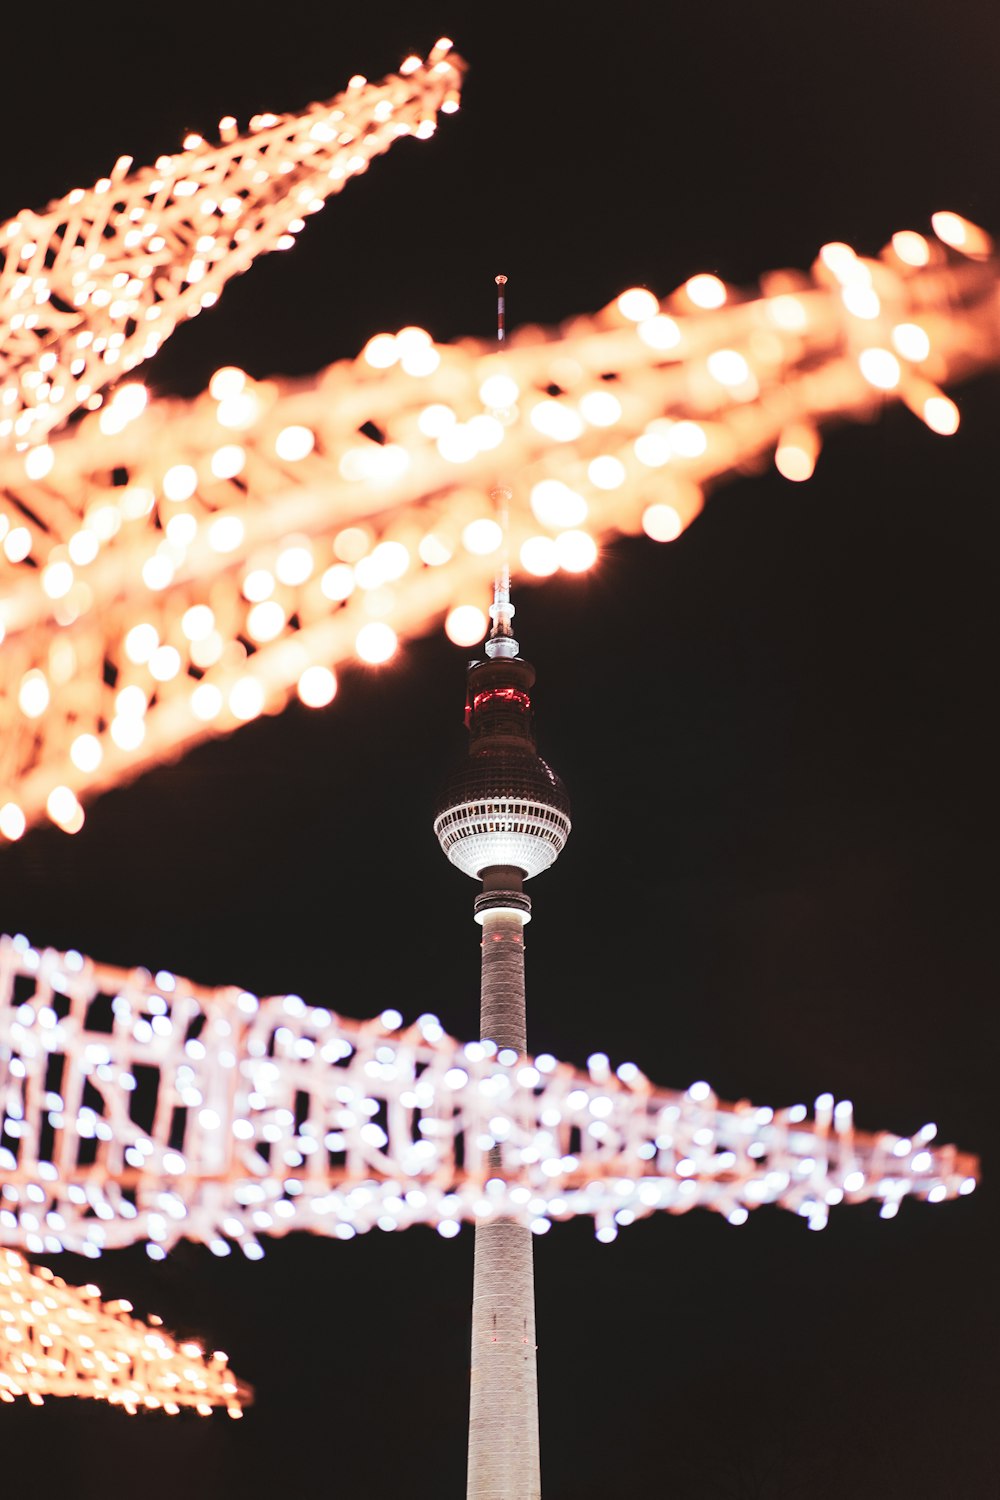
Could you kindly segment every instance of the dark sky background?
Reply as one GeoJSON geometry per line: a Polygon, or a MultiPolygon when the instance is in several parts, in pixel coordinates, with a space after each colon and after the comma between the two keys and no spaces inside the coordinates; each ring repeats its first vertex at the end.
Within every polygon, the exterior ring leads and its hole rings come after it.
{"type": "MultiPolygon", "coordinates": [[[[670,1496],[672,1500],[994,1500],[1000,1493],[997,1432],[995,804],[996,377],[960,391],[962,431],[942,440],[901,410],[832,436],[811,484],[795,487],[773,473],[720,490],[676,545],[625,540],[607,549],[594,575],[518,592],[518,636],[536,665],[539,742],[574,797],[574,833],[558,867],[533,885],[527,961],[531,1045],[581,1064],[597,1048],[675,1087],[706,1076],[723,1097],[787,1104],[828,1089],[854,1100],[861,1126],[909,1132],[933,1118],[943,1139],[983,1153],[986,1185],[968,1201],[910,1206],[884,1224],[871,1206],[836,1210],[822,1235],[791,1215],[762,1209],[739,1231],[706,1213],[646,1220],[600,1246],[586,1222],[558,1226],[535,1246],[545,1500],[670,1496]]],[[[662,295],[699,269],[741,284],[776,266],[806,267],[830,238],[868,253],[944,206],[1000,230],[996,64],[1000,16],[985,0],[656,5],[620,4],[100,7],[59,28],[25,17],[0,101],[6,148],[0,195],[3,216],[97,179],[123,150],[145,163],[224,115],[295,109],[338,91],[355,70],[376,78],[447,32],[470,63],[463,109],[427,144],[403,142],[312,220],[293,253],[263,260],[144,370],[155,390],[194,394],[219,364],[295,374],[353,354],[373,332],[418,322],[442,339],[491,331],[493,274],[508,274],[510,321],[554,323],[643,282],[662,295]]],[[[335,704],[257,723],[95,803],[79,838],[39,829],[0,856],[3,926],[119,964],[168,966],[199,980],[297,992],[351,1015],[432,1010],[461,1038],[477,1032],[478,951],[471,884],[445,863],[431,834],[430,804],[461,735],[464,654],[436,631],[384,669],[344,672],[335,704]]],[[[132,1418],[87,1402],[5,1408],[0,1424],[0,1485],[13,1494],[243,1496],[459,1497],[464,1481],[472,1239],[416,1230],[340,1243],[293,1235],[252,1265],[184,1244],[154,1267],[140,1249],[55,1266],[224,1349],[258,1395],[247,1421],[132,1418]]]]}

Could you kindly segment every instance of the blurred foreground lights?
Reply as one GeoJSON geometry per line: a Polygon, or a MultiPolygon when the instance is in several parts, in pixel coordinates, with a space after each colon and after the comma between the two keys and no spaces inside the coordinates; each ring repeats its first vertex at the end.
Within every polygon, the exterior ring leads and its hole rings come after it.
{"type": "Polygon", "coordinates": [[[818,436],[813,428],[803,425],[795,425],[782,432],[775,454],[775,466],[783,477],[793,482],[802,482],[810,478],[814,471],[819,445],[818,436]]]}
{"type": "Polygon", "coordinates": [[[71,561],[78,566],[85,566],[94,560],[99,550],[99,540],[92,532],[85,530],[80,530],[71,537],[68,544],[68,550],[71,561]]]}
{"type": "Polygon", "coordinates": [[[181,626],[184,635],[190,642],[204,641],[214,628],[215,622],[213,611],[209,606],[201,604],[192,606],[182,615],[181,626]]]}
{"type": "Polygon", "coordinates": [[[659,301],[647,288],[633,287],[621,293],[617,299],[616,305],[621,315],[631,322],[640,323],[656,315],[659,311],[659,301]]]}
{"type": "Polygon", "coordinates": [[[468,424],[454,424],[445,428],[437,439],[437,446],[439,454],[446,462],[458,464],[469,462],[474,458],[479,450],[475,435],[468,424]]]}
{"type": "Polygon", "coordinates": [[[947,211],[932,213],[931,222],[934,232],[941,241],[971,258],[978,259],[988,258],[993,247],[991,237],[977,225],[955,213],[947,211]]]}
{"type": "Polygon", "coordinates": [[[670,461],[672,454],[666,431],[648,430],[635,439],[633,450],[638,460],[646,467],[662,467],[670,461]]]}
{"type": "Polygon", "coordinates": [[[264,692],[261,684],[255,677],[245,676],[236,681],[229,691],[228,704],[230,711],[236,719],[246,722],[259,716],[264,707],[264,692]]]}
{"type": "Polygon", "coordinates": [[[41,480],[51,472],[54,464],[54,452],[48,444],[42,444],[29,450],[25,456],[24,465],[27,477],[34,481],[41,480]]]}
{"type": "Polygon", "coordinates": [[[789,294],[778,294],[769,299],[765,305],[765,314],[775,326],[787,332],[799,332],[807,326],[808,316],[805,308],[799,299],[789,294]]]}
{"type": "Polygon", "coordinates": [[[526,572],[535,577],[547,577],[557,573],[559,566],[559,556],[555,541],[551,537],[535,536],[526,539],[520,549],[520,561],[526,572]]]}
{"type": "Polygon", "coordinates": [[[570,573],[583,573],[590,569],[597,560],[598,553],[596,543],[588,532],[577,530],[564,531],[555,539],[556,551],[560,567],[570,573]]]}
{"type": "Polygon", "coordinates": [[[881,301],[872,287],[852,282],[843,288],[841,295],[842,302],[849,313],[862,320],[872,320],[879,317],[881,310],[881,301]]]}
{"type": "Polygon", "coordinates": [[[26,819],[24,813],[16,803],[8,802],[0,806],[0,834],[10,841],[16,841],[22,837],[26,828],[26,819]]]}
{"type": "Polygon", "coordinates": [[[453,554],[452,549],[443,542],[440,537],[432,533],[427,533],[421,540],[418,547],[418,554],[420,559],[426,566],[433,567],[443,566],[449,562],[453,554]]]}
{"type": "Polygon", "coordinates": [[[682,533],[683,525],[679,513],[670,505],[657,503],[646,508],[642,516],[642,527],[647,536],[657,542],[668,542],[676,539],[682,533]]]}
{"type": "Polygon", "coordinates": [[[677,323],[670,317],[661,313],[639,324],[638,331],[640,339],[650,348],[659,351],[666,351],[674,348],[681,342],[681,334],[677,323]]]}
{"type": "Polygon", "coordinates": [[[530,493],[530,504],[532,512],[540,523],[554,530],[578,526],[587,518],[588,508],[584,497],[558,479],[542,479],[534,485],[530,493]]]}
{"type": "Polygon", "coordinates": [[[245,388],[247,381],[247,377],[244,371],[236,367],[223,367],[216,371],[211,378],[209,385],[209,390],[212,397],[219,402],[239,396],[245,388]]]}
{"type": "Polygon", "coordinates": [[[722,307],[727,299],[726,287],[718,277],[709,273],[701,273],[689,279],[684,286],[684,291],[693,305],[704,310],[712,310],[722,307]]]}
{"type": "Polygon", "coordinates": [[[30,554],[32,547],[32,541],[31,534],[25,526],[15,526],[5,536],[3,544],[4,553],[10,562],[15,563],[22,561],[30,554]]]}
{"type": "Polygon", "coordinates": [[[163,553],[159,552],[146,559],[141,571],[142,580],[151,591],[156,592],[164,590],[172,583],[175,569],[171,559],[163,553]]]}
{"type": "Polygon", "coordinates": [[[22,713],[29,718],[38,718],[46,711],[50,700],[50,692],[46,676],[38,669],[30,669],[22,678],[18,696],[18,702],[22,713]]]}
{"type": "Polygon", "coordinates": [[[203,722],[208,722],[217,717],[222,707],[222,693],[215,684],[203,680],[192,692],[190,703],[191,711],[195,718],[203,722]]]}
{"type": "Polygon", "coordinates": [[[957,405],[945,395],[936,395],[928,398],[924,402],[922,414],[926,425],[934,432],[940,435],[953,435],[958,429],[960,422],[960,415],[957,405]]]}
{"type": "Polygon", "coordinates": [[[707,448],[707,437],[705,431],[698,423],[686,420],[675,423],[669,430],[667,437],[672,453],[681,458],[692,459],[702,456],[707,448]]]}
{"type": "Polygon", "coordinates": [[[250,391],[243,392],[223,398],[219,403],[216,413],[216,419],[220,426],[230,430],[245,431],[253,426],[260,413],[260,404],[258,398],[250,391]]]}
{"type": "Polygon", "coordinates": [[[281,430],[275,442],[275,450],[278,457],[287,462],[297,462],[308,456],[315,448],[315,437],[310,428],[299,425],[291,425],[281,430]]]}
{"type": "Polygon", "coordinates": [[[326,598],[334,602],[339,602],[348,598],[354,589],[354,573],[352,568],[343,562],[333,565],[324,572],[320,581],[320,590],[326,598]]]}
{"type": "Polygon", "coordinates": [[[588,477],[595,488],[607,491],[618,488],[624,483],[626,476],[625,467],[618,458],[611,455],[601,455],[594,458],[588,466],[588,477]]]}
{"type": "Polygon", "coordinates": [[[366,345],[363,351],[363,356],[366,362],[374,369],[387,369],[396,363],[399,357],[399,352],[395,338],[386,332],[372,337],[366,345]]]}
{"type": "Polygon", "coordinates": [[[171,517],[166,524],[165,532],[168,541],[174,547],[183,549],[190,545],[197,534],[198,524],[195,516],[188,512],[181,512],[171,517]]]}
{"type": "Polygon", "coordinates": [[[252,603],[258,603],[269,598],[275,590],[275,578],[269,570],[260,568],[251,570],[246,576],[242,585],[243,597],[252,603]]]}
{"type": "Polygon", "coordinates": [[[610,427],[620,420],[622,413],[621,403],[613,393],[607,390],[597,389],[585,393],[579,403],[581,414],[590,425],[600,427],[610,427]]]}
{"type": "Polygon", "coordinates": [[[100,415],[98,422],[101,432],[105,435],[112,436],[121,432],[127,424],[140,415],[147,403],[147,390],[142,384],[131,383],[122,386],[117,389],[100,415]]]}
{"type": "Polygon", "coordinates": [[[77,736],[73,741],[70,748],[70,757],[74,765],[85,774],[91,773],[98,768],[103,757],[103,753],[100,741],[92,734],[87,733],[77,736]]]}
{"type": "Polygon", "coordinates": [[[901,378],[901,370],[898,359],[890,351],[880,348],[870,348],[862,351],[857,358],[861,372],[866,381],[878,390],[890,390],[898,386],[901,378]]]}
{"type": "Polygon", "coordinates": [[[502,543],[503,533],[499,524],[490,518],[479,518],[469,523],[464,529],[462,535],[463,544],[467,551],[478,556],[486,556],[496,551],[502,543]]]}
{"type": "Polygon", "coordinates": [[[247,629],[253,640],[259,643],[266,643],[275,639],[280,635],[286,624],[285,610],[277,601],[269,600],[253,606],[247,615],[247,629]]]}
{"type": "Polygon", "coordinates": [[[148,662],[150,674],[159,682],[166,682],[174,678],[179,672],[182,664],[180,654],[173,646],[164,645],[158,647],[152,654],[148,662]]]}
{"type": "Polygon", "coordinates": [[[65,561],[55,561],[45,568],[42,575],[42,586],[46,594],[53,599],[63,598],[68,594],[74,584],[74,574],[71,564],[65,561]]]}
{"type": "Polygon", "coordinates": [[[502,423],[494,416],[489,414],[480,414],[472,417],[466,425],[469,435],[476,445],[477,451],[486,452],[498,447],[503,440],[504,430],[502,423]]]}
{"type": "Polygon", "coordinates": [[[314,566],[314,560],[311,548],[304,539],[284,547],[277,559],[275,571],[281,583],[293,587],[302,584],[311,576],[314,566]]]}
{"type": "Polygon", "coordinates": [[[168,469],[163,477],[162,486],[164,497],[171,502],[181,502],[191,498],[197,487],[197,475],[195,469],[189,465],[179,464],[168,469]]]}
{"type": "Polygon", "coordinates": [[[418,428],[424,436],[433,439],[438,439],[450,428],[456,424],[457,418],[452,408],[442,403],[433,403],[422,410],[417,420],[418,428]]]}
{"type": "Polygon", "coordinates": [[[315,665],[306,669],[299,678],[297,686],[297,694],[303,704],[311,708],[322,708],[332,702],[337,693],[337,682],[334,673],[324,666],[315,665]]]}
{"type": "Polygon", "coordinates": [[[530,418],[531,424],[542,435],[558,442],[574,442],[583,432],[583,421],[579,414],[561,402],[553,399],[541,400],[532,410],[530,418]]]}
{"type": "Polygon", "coordinates": [[[227,444],[220,447],[213,453],[210,463],[211,471],[214,477],[221,480],[227,480],[235,477],[243,470],[246,460],[245,450],[239,444],[227,444]]]}
{"type": "Polygon", "coordinates": [[[892,248],[899,260],[912,267],[918,268],[928,265],[930,258],[930,246],[923,235],[911,230],[903,230],[893,234],[891,241],[892,248]]]}
{"type": "Polygon", "coordinates": [[[400,579],[408,570],[411,560],[408,548],[400,542],[391,540],[380,543],[374,548],[370,560],[375,566],[380,582],[391,582],[400,579]]]}
{"type": "Polygon", "coordinates": [[[84,812],[73,791],[65,785],[55,786],[49,794],[46,804],[47,813],[54,823],[68,833],[77,833],[84,825],[84,812]]]}
{"type": "Polygon", "coordinates": [[[141,746],[145,738],[145,724],[143,719],[120,714],[111,720],[109,730],[110,736],[117,747],[126,752],[133,752],[141,746]]]}
{"type": "Polygon", "coordinates": [[[904,358],[914,363],[920,363],[928,357],[931,348],[930,339],[925,329],[919,325],[910,323],[902,323],[892,329],[892,341],[897,352],[904,358]]]}
{"type": "Polygon", "coordinates": [[[708,355],[707,364],[709,372],[718,383],[729,388],[738,387],[747,383],[751,377],[750,367],[744,356],[737,351],[730,349],[719,349],[708,355]]]}
{"type": "Polygon", "coordinates": [[[487,631],[487,620],[483,611],[477,605],[458,605],[449,611],[445,621],[445,630],[448,637],[454,644],[464,647],[470,647],[482,641],[487,631]]]}
{"type": "Polygon", "coordinates": [[[359,630],[355,642],[355,649],[358,656],[364,662],[375,665],[385,663],[395,654],[398,643],[395,631],[385,622],[374,621],[365,625],[359,630]]]}
{"type": "Polygon", "coordinates": [[[493,411],[510,409],[516,402],[520,393],[517,382],[510,376],[498,373],[485,378],[479,390],[479,396],[484,406],[493,411]]]}
{"type": "Polygon", "coordinates": [[[236,550],[242,542],[244,534],[244,523],[238,515],[221,515],[211,523],[208,534],[209,544],[216,552],[225,553],[236,550]]]}

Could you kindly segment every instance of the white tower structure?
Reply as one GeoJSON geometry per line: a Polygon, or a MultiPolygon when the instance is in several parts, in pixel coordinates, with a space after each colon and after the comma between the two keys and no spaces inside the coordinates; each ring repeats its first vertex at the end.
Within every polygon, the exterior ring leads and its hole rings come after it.
{"type": "MultiPolygon", "coordinates": [[[[473,910],[482,929],[481,1038],[519,1055],[526,1051],[523,929],[530,918],[530,898],[524,894],[522,882],[552,865],[564,846],[570,830],[568,794],[559,778],[536,752],[530,692],[535,680],[534,668],[521,657],[513,634],[508,569],[502,568],[497,579],[484,658],[469,663],[466,720],[470,738],[467,759],[453,776],[438,803],[434,829],[443,851],[457,867],[483,884],[473,910]]],[[[530,1229],[506,1219],[476,1227],[467,1495],[470,1500],[539,1500],[540,1480],[532,1238],[530,1229]]]]}

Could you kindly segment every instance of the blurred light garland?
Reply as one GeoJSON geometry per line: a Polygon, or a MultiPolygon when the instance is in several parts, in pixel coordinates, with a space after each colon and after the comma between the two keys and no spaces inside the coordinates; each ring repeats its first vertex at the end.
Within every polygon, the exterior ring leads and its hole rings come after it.
{"type": "Polygon", "coordinates": [[[188,1407],[207,1417],[215,1407],[225,1407],[231,1417],[239,1418],[253,1393],[231,1375],[225,1354],[217,1351],[207,1358],[198,1343],[174,1341],[153,1318],[148,1326],[131,1317],[131,1304],[125,1301],[102,1303],[97,1286],[72,1287],[45,1268],[31,1268],[15,1250],[0,1251],[0,1401],[11,1402],[22,1395],[37,1406],[48,1396],[69,1396],[107,1401],[133,1414],[141,1410],[161,1410],[171,1416],[188,1407]]]}
{"type": "Polygon", "coordinates": [[[437,113],[457,110],[463,65],[442,38],[425,61],[409,56],[398,71],[375,84],[355,75],[341,95],[294,115],[257,114],[242,135],[233,116],[219,120],[217,145],[189,133],[181,150],[133,173],[131,156],[120,157],[109,175],[87,190],[78,187],[40,213],[22,212],[0,230],[0,446],[34,442],[80,406],[100,406],[102,390],[155,353],[180,322],[215,304],[228,279],[246,269],[259,254],[290,248],[308,217],[403,135],[428,138],[435,130],[437,113]]]}
{"type": "Polygon", "coordinates": [[[157,1260],[181,1237],[202,1241],[221,1256],[237,1246],[252,1260],[264,1254],[257,1237],[303,1230],[344,1239],[375,1227],[390,1231],[427,1223],[449,1238],[463,1221],[515,1220],[543,1233],[554,1220],[592,1216],[599,1240],[613,1240],[621,1227],[661,1209],[675,1214],[706,1206],[738,1226],[762,1203],[792,1210],[822,1229],[832,1206],[874,1199],[887,1219],[907,1196],[935,1203],[973,1191],[979,1162],[949,1146],[935,1148],[933,1124],[908,1137],[855,1131],[852,1104],[821,1095],[809,1121],[805,1105],[778,1110],[720,1103],[703,1081],[680,1093],[658,1089],[630,1062],[613,1071],[605,1055],[592,1056],[585,1075],[549,1056],[521,1057],[484,1042],[457,1044],[429,1014],[407,1028],[393,1009],[368,1022],[349,1021],[292,995],[261,1000],[243,990],[201,988],[170,973],[108,968],[71,953],[35,949],[21,936],[0,940],[0,1173],[0,1242],[36,1254],[70,1250],[90,1256],[140,1240],[157,1260]]]}
{"type": "Polygon", "coordinates": [[[465,646],[481,639],[487,622],[480,606],[504,539],[494,511],[497,475],[517,473],[506,534],[514,572],[525,578],[586,571],[615,534],[643,532],[661,543],[675,539],[698,513],[709,485],[772,460],[792,482],[812,474],[824,425],[871,417],[885,399],[901,399],[937,434],[957,430],[959,411],[940,386],[1000,363],[999,262],[985,233],[953,213],[934,215],[935,239],[902,230],[876,259],[864,259],[843,243],[824,246],[810,276],[786,271],[764,277],[759,295],[737,293],[711,274],[696,275],[664,300],[632,287],[595,317],[578,317],[555,332],[523,328],[504,349],[470,339],[446,348],[416,327],[372,337],[360,356],[306,380],[255,381],[237,368],[220,369],[196,401],[147,401],[142,386],[126,384],[60,439],[0,457],[0,564],[6,672],[0,690],[0,835],[11,840],[44,816],[72,834],[84,824],[83,801],[206,738],[283,707],[294,694],[314,708],[331,702],[344,664],[387,662],[399,643],[443,616],[450,638],[465,646]]]}

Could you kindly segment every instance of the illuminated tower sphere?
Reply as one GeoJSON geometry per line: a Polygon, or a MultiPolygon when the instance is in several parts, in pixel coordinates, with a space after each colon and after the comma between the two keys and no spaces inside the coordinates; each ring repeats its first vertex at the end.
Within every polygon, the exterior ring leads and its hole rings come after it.
{"type": "MultiPolygon", "coordinates": [[[[475,902],[475,917],[482,927],[481,1038],[519,1055],[526,1050],[523,928],[530,917],[530,899],[523,893],[523,881],[552,865],[570,834],[569,803],[563,783],[536,752],[530,692],[536,678],[532,666],[521,658],[512,631],[508,580],[505,572],[496,586],[492,629],[483,658],[469,664],[466,721],[470,735],[467,760],[451,778],[438,804],[434,828],[443,851],[457,867],[483,883],[475,902]]],[[[540,1493],[536,1356],[531,1231],[520,1224],[501,1220],[476,1228],[472,1336],[468,1500],[538,1500],[540,1493]]]]}

